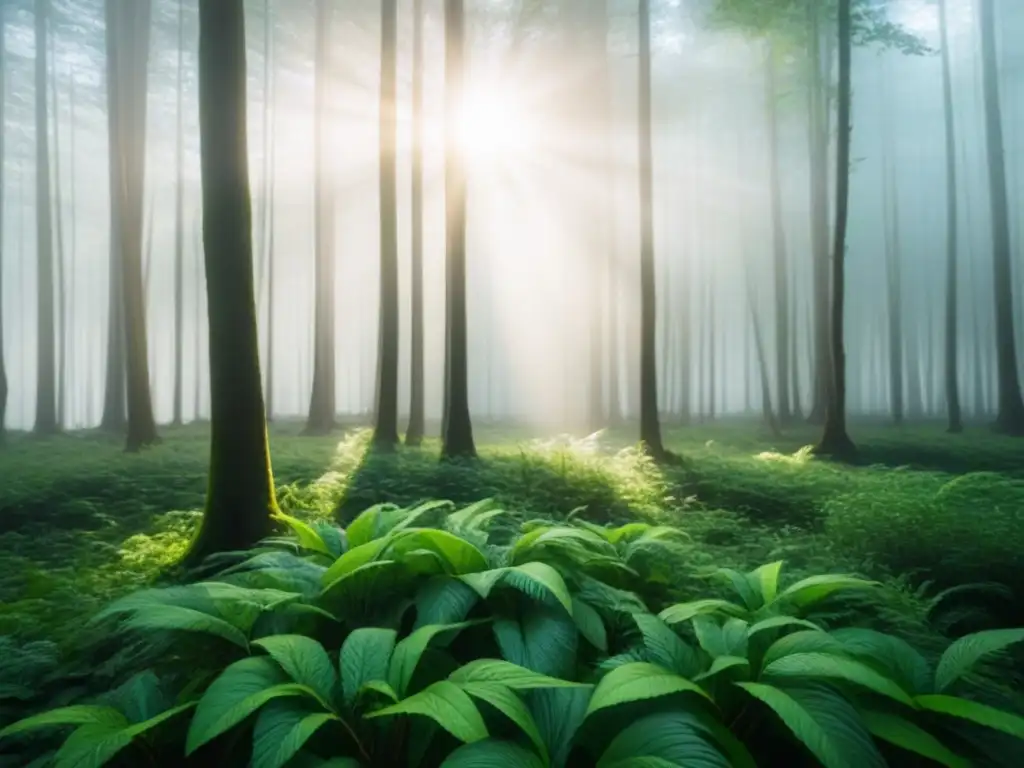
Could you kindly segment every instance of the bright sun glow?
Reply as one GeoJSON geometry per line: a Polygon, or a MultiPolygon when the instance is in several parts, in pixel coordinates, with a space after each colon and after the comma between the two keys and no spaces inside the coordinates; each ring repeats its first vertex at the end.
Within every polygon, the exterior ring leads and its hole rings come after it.
{"type": "Polygon", "coordinates": [[[524,154],[536,145],[536,125],[529,110],[520,98],[508,88],[492,87],[478,87],[467,91],[459,125],[459,140],[466,154],[479,159],[505,157],[524,154]]]}

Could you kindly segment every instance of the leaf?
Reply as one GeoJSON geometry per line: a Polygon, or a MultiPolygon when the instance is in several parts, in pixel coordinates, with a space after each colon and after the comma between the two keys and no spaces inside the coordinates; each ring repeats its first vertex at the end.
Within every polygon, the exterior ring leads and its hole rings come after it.
{"type": "Polygon", "coordinates": [[[364,717],[371,718],[393,715],[422,715],[430,718],[456,738],[466,743],[487,739],[488,733],[485,723],[476,707],[467,693],[450,681],[442,680],[392,706],[376,711],[364,717]]]}
{"type": "Polygon", "coordinates": [[[79,727],[62,744],[54,759],[54,768],[98,768],[106,764],[131,743],[133,737],[124,729],[119,729],[103,724],[90,724],[79,727]]]}
{"type": "Polygon", "coordinates": [[[971,721],[987,727],[1007,733],[1020,739],[1024,739],[1024,718],[1017,715],[966,699],[940,694],[916,696],[916,701],[920,707],[930,711],[948,715],[971,721]]]}
{"type": "Polygon", "coordinates": [[[887,672],[888,676],[897,682],[906,690],[912,693],[923,693],[932,691],[932,676],[928,661],[913,647],[901,638],[866,628],[842,628],[829,633],[840,643],[840,650],[865,662],[879,667],[887,672]]]}
{"type": "Polygon", "coordinates": [[[200,700],[190,726],[186,742],[186,755],[190,755],[201,746],[238,724],[266,703],[276,698],[287,696],[313,695],[313,691],[294,683],[286,683],[287,677],[277,663],[266,657],[249,657],[231,664],[215,679],[200,700]]]}
{"type": "Polygon", "coordinates": [[[397,635],[395,630],[379,628],[359,628],[351,632],[344,642],[340,654],[341,685],[345,704],[351,706],[355,701],[360,690],[371,681],[386,681],[388,677],[389,663],[395,647],[397,635]]]}
{"type": "Polygon", "coordinates": [[[742,616],[746,614],[746,610],[742,607],[729,601],[717,599],[704,599],[673,605],[661,611],[658,615],[664,622],[670,625],[679,623],[689,620],[698,615],[713,614],[723,614],[731,616],[742,616]]]}
{"type": "Polygon", "coordinates": [[[505,584],[522,592],[532,598],[541,601],[551,597],[564,607],[567,612],[572,616],[572,599],[564,580],[559,572],[551,566],[540,562],[530,562],[525,564],[462,576],[463,581],[479,593],[485,600],[493,587],[500,583],[505,584]]]}
{"type": "Polygon", "coordinates": [[[896,683],[865,664],[855,660],[829,654],[812,652],[792,654],[772,662],[764,667],[761,674],[761,678],[822,678],[838,680],[854,684],[871,690],[907,706],[915,707],[914,699],[896,683]]]}
{"type": "Polygon", "coordinates": [[[975,633],[962,637],[951,644],[941,656],[935,671],[935,691],[941,692],[970,671],[983,656],[1000,651],[1011,645],[1024,641],[1024,629],[995,629],[975,633]]]}
{"type": "Polygon", "coordinates": [[[556,688],[531,690],[526,696],[528,705],[546,745],[552,766],[564,766],[567,762],[573,746],[573,740],[586,715],[586,711],[592,692],[592,688],[556,688]]]}
{"type": "Polygon", "coordinates": [[[592,645],[605,654],[608,650],[607,632],[603,621],[599,613],[587,603],[573,596],[572,601],[573,608],[572,612],[573,618],[582,636],[592,645]]]}
{"type": "Polygon", "coordinates": [[[478,659],[464,665],[451,674],[448,679],[459,685],[478,683],[496,683],[514,690],[525,690],[537,688],[568,687],[579,687],[580,683],[569,682],[534,672],[523,667],[502,660],[478,659]]]}
{"type": "Polygon", "coordinates": [[[885,768],[885,763],[854,709],[843,699],[828,690],[789,688],[785,690],[774,686],[749,682],[735,683],[771,708],[792,732],[826,768],[885,768]]]}
{"type": "Polygon", "coordinates": [[[284,523],[289,527],[296,537],[300,546],[305,549],[326,555],[331,556],[332,552],[321,537],[313,528],[303,521],[279,511],[277,514],[273,515],[273,519],[284,523]]]}
{"type": "Polygon", "coordinates": [[[488,739],[461,746],[450,754],[441,765],[441,768],[546,768],[546,763],[532,751],[512,742],[488,739]]]}
{"type": "Polygon", "coordinates": [[[597,763],[597,768],[628,768],[646,766],[684,766],[696,768],[731,768],[731,764],[709,738],[709,734],[696,717],[686,712],[666,712],[646,716],[629,724],[611,742],[597,763]]]}
{"type": "Polygon", "coordinates": [[[321,576],[321,583],[324,592],[330,591],[342,578],[352,573],[361,567],[377,560],[387,543],[385,539],[377,539],[351,548],[335,561],[321,576]]]}
{"type": "Polygon", "coordinates": [[[447,531],[438,529],[409,529],[397,530],[384,540],[385,546],[381,556],[401,561],[406,553],[421,549],[436,553],[446,565],[446,570],[453,575],[469,574],[484,571],[488,566],[487,560],[483,553],[469,542],[447,531]]]}
{"type": "Polygon", "coordinates": [[[251,768],[282,768],[297,754],[316,731],[328,722],[339,718],[329,713],[319,712],[311,712],[297,702],[285,700],[271,701],[258,715],[254,726],[251,768]]]}
{"type": "Polygon", "coordinates": [[[449,633],[453,633],[479,622],[462,622],[448,625],[429,625],[416,630],[398,643],[394,648],[389,664],[388,681],[390,685],[400,696],[404,696],[421,657],[428,646],[436,637],[449,633]]]}
{"type": "Polygon", "coordinates": [[[173,702],[162,688],[160,679],[151,669],[134,675],[110,693],[110,702],[127,717],[129,721],[135,723],[142,722],[169,708],[173,702]]]}
{"type": "Polygon", "coordinates": [[[747,575],[730,568],[719,568],[714,574],[728,580],[747,609],[753,611],[761,607],[764,602],[759,590],[753,584],[747,575]]]}
{"type": "Polygon", "coordinates": [[[728,655],[723,655],[715,658],[708,670],[699,674],[694,677],[695,681],[707,679],[727,670],[741,667],[746,669],[746,674],[749,675],[750,669],[750,663],[747,658],[728,655]]]}
{"type": "Polygon", "coordinates": [[[541,603],[530,607],[518,621],[502,618],[495,620],[493,627],[494,635],[503,657],[513,663],[538,673],[558,677],[571,676],[576,664],[579,633],[573,620],[557,607],[541,603]]]}
{"type": "Polygon", "coordinates": [[[431,579],[419,589],[415,599],[416,611],[417,611],[415,629],[431,624],[446,624],[463,621],[480,598],[476,591],[462,581],[448,576],[440,576],[431,579]]]}
{"type": "Polygon", "coordinates": [[[72,705],[40,713],[15,722],[0,731],[0,739],[37,728],[74,725],[78,726],[93,725],[116,729],[129,727],[130,723],[122,713],[113,707],[98,705],[72,705]]]}
{"type": "Polygon", "coordinates": [[[861,711],[861,716],[870,732],[876,737],[949,768],[970,768],[970,762],[960,757],[948,749],[932,735],[915,724],[897,715],[885,712],[884,711],[861,711]]]}
{"type": "Polygon", "coordinates": [[[606,674],[597,685],[589,704],[586,715],[589,717],[599,710],[630,702],[657,698],[683,692],[695,693],[704,698],[708,698],[707,694],[696,684],[659,666],[643,662],[635,662],[618,667],[606,674]]]}
{"type": "Polygon", "coordinates": [[[262,648],[280,665],[293,681],[309,688],[316,692],[325,708],[330,708],[337,685],[337,676],[328,654],[321,644],[315,640],[301,635],[277,635],[256,640],[252,643],[262,648]]]}
{"type": "Polygon", "coordinates": [[[762,659],[762,667],[776,660],[795,653],[819,652],[840,655],[844,653],[844,645],[830,634],[820,630],[795,632],[781,637],[769,646],[762,659]]]}
{"type": "Polygon", "coordinates": [[[162,605],[152,604],[137,608],[124,624],[125,628],[141,630],[170,630],[194,632],[218,636],[246,650],[249,646],[245,634],[235,626],[225,620],[194,609],[176,605],[162,605]]]}
{"type": "Polygon", "coordinates": [[[155,728],[166,721],[196,706],[198,701],[190,701],[170,708],[142,722],[134,724],[124,730],[134,739],[137,736],[147,732],[155,728]]]}
{"type": "Polygon", "coordinates": [[[495,683],[478,682],[461,684],[462,688],[472,696],[486,702],[500,711],[517,725],[520,729],[534,744],[546,764],[548,759],[548,751],[533,716],[522,699],[508,687],[495,683]]]}
{"type": "Polygon", "coordinates": [[[390,525],[397,523],[403,511],[393,504],[377,504],[366,509],[350,522],[345,532],[350,544],[354,548],[362,546],[387,533],[380,524],[382,517],[387,514],[396,521],[390,525]]]}
{"type": "Polygon", "coordinates": [[[750,626],[748,632],[748,636],[752,638],[755,634],[780,628],[801,627],[812,631],[825,632],[822,628],[812,622],[799,618],[787,616],[773,616],[757,622],[750,626]]]}
{"type": "Polygon", "coordinates": [[[851,589],[865,589],[877,586],[878,582],[864,580],[847,575],[835,574],[826,574],[805,578],[792,585],[778,595],[775,602],[786,601],[799,608],[807,608],[825,599],[837,591],[851,589]]]}
{"type": "Polygon", "coordinates": [[[757,584],[762,598],[762,605],[768,605],[774,601],[778,592],[779,577],[783,563],[781,560],[759,566],[750,573],[751,581],[757,584]]]}
{"type": "Polygon", "coordinates": [[[640,629],[650,661],[684,676],[691,677],[701,671],[701,663],[696,651],[692,648],[660,618],[651,614],[639,613],[632,616],[640,629]]]}

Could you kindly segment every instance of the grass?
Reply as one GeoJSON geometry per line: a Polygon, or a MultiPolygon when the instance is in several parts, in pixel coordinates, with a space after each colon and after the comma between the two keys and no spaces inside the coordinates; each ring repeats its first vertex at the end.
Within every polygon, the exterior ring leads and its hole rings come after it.
{"type": "MultiPolygon", "coordinates": [[[[928,605],[920,595],[960,583],[994,581],[1021,594],[1024,553],[1024,444],[978,431],[951,438],[939,426],[900,430],[863,424],[855,433],[866,464],[849,468],[812,459],[800,447],[813,441],[815,433],[801,428],[776,441],[761,434],[749,422],[666,430],[666,442],[687,459],[684,467],[661,470],[629,447],[629,435],[613,433],[587,439],[527,440],[521,435],[486,426],[477,429],[481,463],[439,463],[437,442],[387,455],[369,452],[368,432],[354,429],[325,438],[300,437],[296,424],[273,425],[272,448],[282,507],[307,517],[347,519],[376,502],[407,504],[433,497],[466,503],[491,496],[521,519],[562,519],[574,510],[599,523],[645,519],[680,526],[693,540],[676,577],[681,589],[718,565],[746,569],[774,559],[785,559],[789,573],[856,570],[887,582],[892,621],[922,622],[928,605]]],[[[0,459],[0,633],[25,641],[46,637],[65,641],[103,602],[154,580],[184,552],[203,503],[208,434],[202,425],[164,430],[164,443],[136,457],[122,454],[120,442],[91,432],[41,440],[15,438],[0,459]]],[[[991,591],[949,598],[959,611],[980,605],[998,622],[1024,624],[1024,600],[991,591]]]]}

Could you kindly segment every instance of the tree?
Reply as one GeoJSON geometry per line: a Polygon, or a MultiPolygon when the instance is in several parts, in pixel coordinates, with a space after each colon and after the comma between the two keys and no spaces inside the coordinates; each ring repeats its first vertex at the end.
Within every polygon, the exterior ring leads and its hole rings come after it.
{"type": "Polygon", "coordinates": [[[184,137],[183,89],[184,85],[184,0],[178,0],[178,34],[176,108],[175,167],[176,177],[175,195],[174,282],[174,324],[175,322],[173,413],[173,424],[180,425],[183,421],[183,361],[184,339],[184,137]]]}
{"type": "Polygon", "coordinates": [[[397,71],[397,0],[381,0],[381,73],[379,113],[380,231],[380,296],[377,374],[377,401],[374,443],[378,448],[391,449],[398,444],[397,408],[398,403],[399,323],[397,216],[396,163],[397,141],[396,89],[397,71]]]}
{"type": "Polygon", "coordinates": [[[994,302],[997,352],[998,390],[998,408],[995,426],[998,431],[1015,436],[1024,436],[1024,402],[1021,395],[1014,336],[1013,293],[1008,197],[997,59],[994,0],[979,0],[978,7],[981,33],[982,79],[985,110],[985,129],[989,179],[993,256],[994,302]]]}
{"type": "MultiPolygon", "coordinates": [[[[904,418],[904,347],[902,313],[902,246],[899,199],[895,173],[892,140],[891,100],[889,96],[888,73],[884,72],[882,77],[881,90],[883,137],[883,183],[882,196],[885,261],[886,268],[887,328],[888,352],[889,395],[890,412],[895,425],[902,425],[904,418]]],[[[911,354],[911,360],[917,359],[911,354]]]]}
{"type": "MultiPolygon", "coordinates": [[[[4,232],[5,175],[6,93],[6,6],[0,3],[0,232],[4,232]]],[[[0,445],[4,444],[6,437],[6,414],[8,394],[8,384],[5,363],[3,310],[3,280],[4,250],[2,238],[0,238],[0,445]]]]}
{"type": "Polygon", "coordinates": [[[423,261],[423,142],[424,138],[423,115],[423,13],[422,0],[413,0],[412,119],[412,187],[411,204],[412,208],[411,235],[411,365],[409,422],[405,439],[407,446],[420,446],[425,433],[424,310],[423,261]]]}
{"type": "Polygon", "coordinates": [[[468,399],[468,335],[466,281],[466,187],[464,150],[459,141],[458,121],[464,94],[464,76],[465,24],[463,0],[445,0],[445,172],[446,240],[445,396],[442,432],[442,457],[447,458],[470,458],[476,456],[468,399]]]}
{"type": "Polygon", "coordinates": [[[270,0],[264,0],[264,104],[263,119],[264,138],[263,145],[264,162],[263,173],[263,201],[260,228],[263,249],[263,268],[261,272],[262,285],[257,297],[257,307],[264,286],[267,294],[267,356],[264,364],[265,376],[265,401],[267,422],[272,421],[274,412],[274,363],[275,307],[274,275],[275,269],[274,244],[274,219],[276,159],[276,126],[277,110],[273,109],[273,124],[271,120],[271,110],[276,91],[276,70],[273,65],[274,58],[272,12],[270,0]]]}
{"type": "Polygon", "coordinates": [[[836,178],[836,216],[831,267],[832,277],[830,332],[831,372],[823,436],[816,447],[816,453],[841,458],[850,457],[856,450],[846,431],[846,367],[844,343],[845,255],[849,195],[852,83],[852,41],[851,0],[838,0],[838,46],[839,70],[836,178]]]}
{"type": "Polygon", "coordinates": [[[194,564],[210,553],[247,548],[271,532],[273,515],[277,512],[262,394],[252,260],[252,220],[249,182],[246,116],[246,62],[244,0],[199,0],[199,70],[203,229],[209,319],[211,390],[211,455],[205,513],[186,560],[194,564]]]}
{"type": "Polygon", "coordinates": [[[50,0],[35,0],[35,77],[36,193],[38,324],[37,359],[37,396],[35,420],[35,433],[44,435],[56,433],[59,429],[56,402],[56,339],[54,293],[54,260],[50,174],[47,97],[48,75],[47,52],[47,33],[50,11],[50,0]]]}
{"type": "Polygon", "coordinates": [[[306,430],[308,434],[326,434],[335,426],[335,384],[336,380],[334,283],[335,279],[334,252],[334,198],[329,133],[326,128],[331,119],[328,110],[330,13],[328,0],[316,0],[315,82],[314,128],[315,266],[316,293],[315,297],[313,381],[306,430]]]}

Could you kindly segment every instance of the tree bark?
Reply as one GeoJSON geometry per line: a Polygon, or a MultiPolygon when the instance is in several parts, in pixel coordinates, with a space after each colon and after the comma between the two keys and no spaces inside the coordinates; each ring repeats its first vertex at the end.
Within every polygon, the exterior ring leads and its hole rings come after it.
{"type": "Polygon", "coordinates": [[[263,244],[265,267],[262,273],[265,280],[267,300],[267,358],[264,364],[265,376],[265,398],[266,418],[269,423],[273,420],[275,403],[274,393],[275,327],[275,221],[274,217],[276,194],[277,107],[271,103],[276,99],[277,81],[273,42],[272,8],[269,0],[265,0],[265,56],[264,89],[266,102],[264,111],[265,131],[270,133],[269,143],[264,148],[265,153],[269,151],[269,158],[266,162],[263,181],[265,202],[264,212],[265,218],[263,233],[266,239],[263,244]]]}
{"type": "Polygon", "coordinates": [[[205,511],[201,525],[186,560],[195,564],[211,553],[248,548],[272,530],[272,517],[277,511],[262,395],[252,259],[252,224],[246,132],[246,65],[244,0],[200,0],[199,69],[203,228],[209,314],[211,389],[211,439],[210,472],[205,511]]]}
{"type": "Polygon", "coordinates": [[[410,410],[405,442],[410,446],[421,445],[425,432],[425,380],[424,309],[423,226],[423,145],[424,139],[423,116],[423,67],[424,63],[423,42],[423,0],[413,0],[412,120],[412,149],[411,238],[411,343],[410,410]]]}
{"type": "Polygon", "coordinates": [[[56,62],[56,43],[52,20],[48,34],[48,43],[53,61],[49,74],[50,85],[49,94],[53,116],[51,121],[53,129],[52,173],[53,195],[52,199],[55,242],[55,273],[56,315],[55,320],[59,342],[57,352],[56,396],[58,429],[66,429],[67,390],[68,316],[67,269],[63,222],[64,207],[62,194],[60,152],[61,152],[58,77],[56,62]]]}
{"type": "Polygon", "coordinates": [[[884,144],[883,157],[883,184],[882,197],[886,275],[889,397],[890,414],[895,425],[900,426],[904,420],[904,346],[902,314],[902,250],[900,232],[900,212],[895,174],[893,168],[892,129],[889,117],[890,103],[888,96],[887,79],[883,76],[882,88],[884,144]]]}
{"type": "Polygon", "coordinates": [[[175,160],[176,178],[175,198],[174,283],[174,318],[175,326],[173,412],[172,420],[175,425],[180,425],[183,421],[184,278],[184,158],[183,91],[184,17],[184,0],[178,0],[178,41],[177,64],[176,125],[175,160]]]}
{"type": "Polygon", "coordinates": [[[770,189],[773,238],[775,309],[775,373],[777,394],[778,422],[787,423],[792,417],[790,404],[789,379],[791,374],[789,362],[790,343],[789,338],[789,280],[787,272],[787,251],[782,204],[783,199],[779,158],[778,118],[777,57],[773,47],[769,45],[766,56],[765,73],[765,94],[768,128],[770,171],[770,189]]]}

